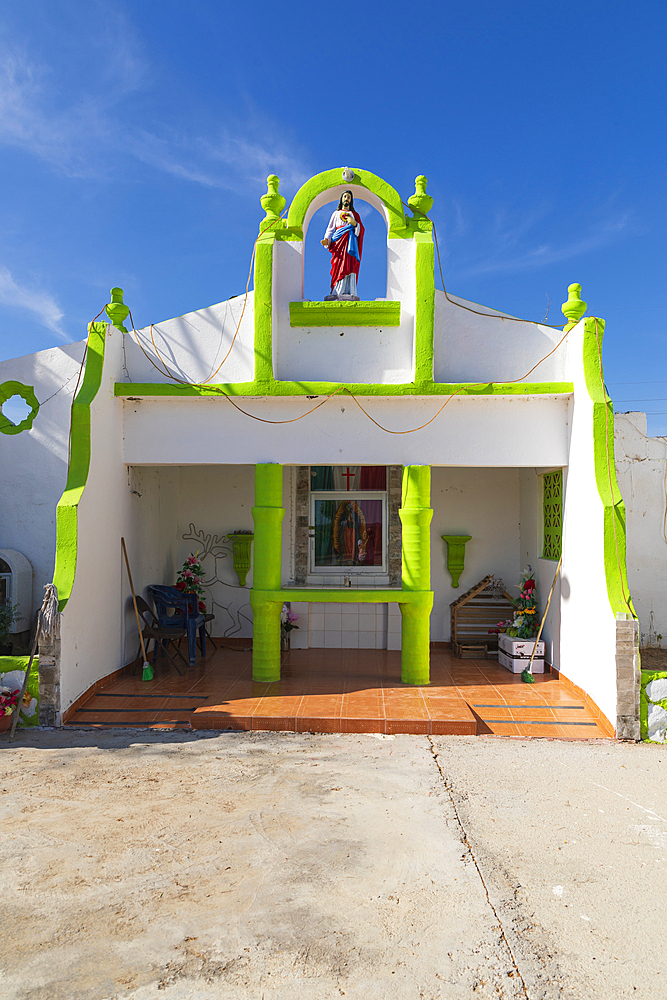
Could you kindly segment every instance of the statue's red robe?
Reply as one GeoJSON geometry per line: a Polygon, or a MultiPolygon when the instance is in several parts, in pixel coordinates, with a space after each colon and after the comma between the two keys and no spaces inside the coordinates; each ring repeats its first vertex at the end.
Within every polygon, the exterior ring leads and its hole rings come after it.
{"type": "Polygon", "coordinates": [[[363,247],[364,227],[360,217],[353,208],[350,213],[354,216],[355,221],[360,227],[359,235],[357,241],[359,258],[357,258],[348,253],[349,232],[345,233],[342,237],[335,241],[330,241],[329,250],[332,256],[331,265],[331,288],[332,292],[337,282],[352,272],[358,278],[361,257],[363,247]]]}

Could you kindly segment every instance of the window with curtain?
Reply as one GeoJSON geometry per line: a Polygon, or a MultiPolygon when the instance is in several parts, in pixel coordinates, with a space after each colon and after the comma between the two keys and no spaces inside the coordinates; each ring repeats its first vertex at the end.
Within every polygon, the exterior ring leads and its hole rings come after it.
{"type": "Polygon", "coordinates": [[[386,568],[386,513],[387,509],[386,490],[386,467],[312,466],[311,471],[311,572],[383,572],[386,568]]]}

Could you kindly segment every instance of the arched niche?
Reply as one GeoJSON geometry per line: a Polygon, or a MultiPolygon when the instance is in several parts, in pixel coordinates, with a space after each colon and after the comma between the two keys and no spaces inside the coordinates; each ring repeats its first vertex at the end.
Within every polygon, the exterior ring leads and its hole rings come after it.
{"type": "MultiPolygon", "coordinates": [[[[364,201],[377,211],[385,223],[387,240],[393,239],[404,240],[410,235],[401,198],[395,189],[378,176],[358,168],[353,168],[354,177],[350,182],[342,178],[343,168],[339,167],[318,174],[306,181],[297,192],[289,209],[287,220],[288,239],[303,242],[301,261],[300,292],[294,297],[303,298],[305,291],[305,245],[309,225],[316,212],[324,206],[337,204],[344,190],[351,190],[356,201],[364,201]]],[[[391,273],[394,255],[387,253],[385,290],[395,284],[391,273]]],[[[383,296],[390,293],[383,290],[383,296]]]]}
{"type": "Polygon", "coordinates": [[[20,620],[13,623],[10,629],[10,633],[19,633],[27,630],[31,627],[32,605],[32,582],[33,573],[31,564],[23,554],[13,549],[0,549],[0,575],[2,579],[2,587],[0,593],[6,595],[6,600],[13,606],[18,605],[18,612],[21,616],[20,620]]]}

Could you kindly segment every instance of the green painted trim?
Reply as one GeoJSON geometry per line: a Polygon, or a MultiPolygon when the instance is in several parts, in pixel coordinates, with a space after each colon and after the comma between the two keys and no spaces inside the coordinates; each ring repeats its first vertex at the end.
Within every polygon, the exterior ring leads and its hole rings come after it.
{"type": "Polygon", "coordinates": [[[311,301],[289,302],[290,327],[400,327],[401,301],[311,301]]]}
{"type": "Polygon", "coordinates": [[[362,397],[419,396],[442,396],[454,394],[465,396],[571,395],[574,391],[573,382],[477,383],[436,383],[432,381],[419,384],[413,383],[398,384],[273,381],[269,384],[254,382],[199,385],[184,385],[173,383],[115,383],[114,396],[133,399],[147,397],[201,397],[222,396],[243,397],[274,397],[332,395],[342,391],[362,397]]]}
{"type": "Polygon", "coordinates": [[[274,385],[272,339],[272,289],[273,245],[275,241],[275,232],[270,232],[261,237],[256,246],[254,277],[254,346],[255,384],[262,394],[272,395],[274,385]]]}
{"type": "Polygon", "coordinates": [[[281,605],[286,602],[325,603],[349,603],[353,604],[376,603],[424,604],[423,592],[389,588],[384,589],[356,588],[321,589],[288,587],[271,591],[257,592],[265,601],[278,601],[281,605]]]}
{"type": "Polygon", "coordinates": [[[85,488],[90,467],[91,445],[91,405],[100,387],[102,376],[105,350],[106,324],[98,322],[89,325],[85,371],[80,389],[72,405],[71,419],[69,467],[65,489],[56,509],[56,555],[53,581],[57,588],[59,599],[59,611],[63,611],[70,597],[75,577],[77,559],[78,505],[85,488]]]}
{"type": "Polygon", "coordinates": [[[226,537],[230,540],[232,544],[233,566],[238,578],[240,587],[245,587],[246,583],[247,575],[252,563],[251,557],[252,543],[255,535],[246,533],[241,534],[235,533],[229,533],[226,537]]]}
{"type": "Polygon", "coordinates": [[[604,508],[604,550],[605,572],[608,596],[614,614],[630,612],[637,617],[633,606],[627,577],[626,554],[626,521],[625,508],[617,481],[614,448],[614,415],[613,404],[604,387],[604,373],[601,368],[596,331],[596,323],[599,333],[599,346],[601,350],[605,324],[602,319],[586,318],[584,322],[583,353],[583,365],[586,384],[590,398],[593,402],[593,429],[594,457],[596,485],[604,508]]]}
{"type": "Polygon", "coordinates": [[[431,587],[430,565],[431,561],[430,542],[430,525],[433,515],[430,496],[431,484],[431,466],[404,466],[402,480],[402,505],[398,512],[402,525],[402,584],[405,591],[426,595],[415,606],[401,606],[402,628],[401,680],[405,683],[423,685],[430,684],[430,613],[434,597],[431,587]]]}
{"type": "Polygon", "coordinates": [[[562,469],[558,469],[542,475],[542,509],[543,531],[543,545],[541,558],[557,562],[560,560],[562,552],[563,502],[563,480],[562,469]]]}
{"type": "Polygon", "coordinates": [[[401,198],[396,190],[379,177],[367,171],[353,168],[355,177],[349,184],[342,179],[342,167],[337,167],[314,176],[307,180],[297,192],[288,211],[287,228],[279,237],[290,240],[303,240],[303,227],[308,207],[318,195],[330,189],[341,185],[364,188],[378,197],[386,208],[389,218],[389,238],[409,238],[413,235],[407,229],[405,214],[401,198]]]}
{"type": "Polygon", "coordinates": [[[0,384],[0,432],[9,435],[15,435],[27,430],[31,429],[33,422],[39,411],[40,405],[36,397],[33,387],[17,381],[10,380],[0,384]],[[1,408],[4,403],[15,395],[21,396],[32,411],[20,423],[16,425],[3,414],[1,408]]]}
{"type": "Polygon", "coordinates": [[[416,294],[415,331],[415,383],[419,386],[433,385],[434,363],[435,297],[434,246],[431,233],[416,232],[414,237],[415,243],[415,272],[416,294]]]}
{"type": "Polygon", "coordinates": [[[446,566],[451,576],[453,588],[458,588],[460,577],[464,569],[465,561],[465,544],[473,537],[469,535],[448,535],[444,534],[440,537],[447,543],[447,557],[446,566]]]}
{"type": "Polygon", "coordinates": [[[252,509],[254,525],[253,574],[253,587],[250,594],[253,611],[253,681],[280,680],[280,615],[282,601],[276,613],[275,607],[258,595],[257,591],[274,590],[280,589],[282,554],[282,521],[284,517],[283,498],[283,470],[280,464],[263,463],[255,465],[255,504],[252,509]]]}

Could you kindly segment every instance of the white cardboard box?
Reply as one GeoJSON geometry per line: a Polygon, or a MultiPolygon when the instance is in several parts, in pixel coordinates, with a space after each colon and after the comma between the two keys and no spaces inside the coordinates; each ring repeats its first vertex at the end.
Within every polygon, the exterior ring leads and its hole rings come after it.
{"type": "MultiPolygon", "coordinates": [[[[535,645],[535,641],[515,638],[502,633],[499,636],[499,643],[498,662],[513,673],[520,673],[527,668],[535,645]]],[[[544,673],[545,642],[541,640],[538,644],[531,668],[533,673],[544,673]]]]}

